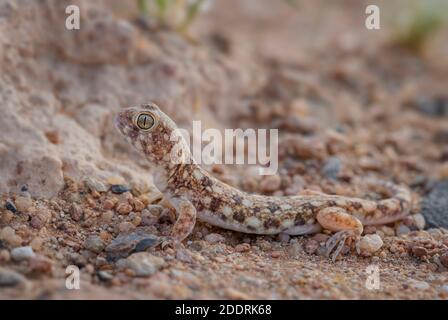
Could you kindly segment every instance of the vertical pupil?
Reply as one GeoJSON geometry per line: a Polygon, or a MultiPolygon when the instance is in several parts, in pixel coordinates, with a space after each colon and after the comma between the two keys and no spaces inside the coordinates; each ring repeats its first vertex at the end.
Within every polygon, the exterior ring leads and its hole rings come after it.
{"type": "Polygon", "coordinates": [[[154,122],[153,118],[149,115],[145,114],[140,114],[142,115],[139,115],[137,122],[138,127],[142,129],[148,129],[152,126],[154,122]]]}

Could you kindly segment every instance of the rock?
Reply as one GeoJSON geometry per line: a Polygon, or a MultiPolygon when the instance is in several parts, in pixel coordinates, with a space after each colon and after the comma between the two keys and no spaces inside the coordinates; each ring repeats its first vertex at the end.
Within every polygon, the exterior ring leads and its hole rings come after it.
{"type": "Polygon", "coordinates": [[[432,97],[426,96],[420,96],[413,101],[409,105],[421,113],[427,116],[434,117],[442,117],[448,113],[448,101],[445,97],[439,96],[432,97]]]}
{"type": "Polygon", "coordinates": [[[23,241],[21,237],[15,234],[15,230],[12,228],[8,226],[6,227],[4,227],[0,232],[0,239],[3,240],[9,244],[14,247],[19,246],[21,245],[22,241],[23,241]]]}
{"type": "Polygon", "coordinates": [[[422,199],[421,212],[425,219],[428,227],[438,228],[442,227],[448,230],[448,180],[444,180],[435,184],[435,185],[431,192],[422,199]]]}
{"type": "Polygon", "coordinates": [[[53,271],[53,265],[52,261],[44,257],[40,256],[36,256],[36,257],[30,259],[29,262],[29,266],[30,270],[37,273],[42,274],[52,275],[53,271]]]}
{"type": "Polygon", "coordinates": [[[333,156],[328,158],[322,169],[322,172],[324,176],[330,179],[335,180],[337,179],[342,167],[342,162],[339,157],[333,156]]]}
{"type": "Polygon", "coordinates": [[[320,244],[325,244],[330,237],[329,235],[321,233],[318,233],[316,234],[311,238],[316,241],[320,244]]]}
{"type": "Polygon", "coordinates": [[[133,199],[132,201],[132,205],[133,205],[135,211],[137,212],[141,212],[145,207],[145,205],[141,201],[137,199],[133,199]]]}
{"type": "Polygon", "coordinates": [[[18,211],[23,212],[27,212],[29,208],[33,205],[33,202],[31,198],[29,197],[20,196],[15,199],[15,204],[17,208],[18,211]]]}
{"type": "Polygon", "coordinates": [[[26,246],[24,247],[18,247],[11,250],[11,255],[12,259],[18,262],[28,260],[35,257],[35,254],[33,250],[30,246],[26,246]]]}
{"type": "Polygon", "coordinates": [[[0,286],[6,287],[7,286],[15,286],[26,282],[26,279],[20,274],[12,270],[0,267],[0,286]]]}
{"type": "Polygon", "coordinates": [[[115,207],[116,203],[116,202],[111,199],[107,199],[103,202],[102,206],[104,210],[111,210],[115,207]]]}
{"type": "Polygon", "coordinates": [[[359,250],[360,254],[365,256],[369,256],[376,252],[382,247],[383,243],[383,242],[380,236],[376,234],[368,234],[361,238],[360,242],[359,243],[359,250]]]}
{"type": "Polygon", "coordinates": [[[240,291],[233,288],[226,288],[223,293],[224,295],[227,299],[236,300],[246,300],[250,299],[250,297],[240,291]]]}
{"type": "Polygon", "coordinates": [[[235,251],[240,252],[245,252],[250,250],[251,248],[250,244],[246,243],[241,243],[243,244],[239,244],[235,246],[235,251]]]}
{"type": "Polygon", "coordinates": [[[316,240],[310,239],[309,239],[306,244],[305,247],[305,252],[309,254],[314,254],[317,250],[319,246],[319,244],[316,240]]]}
{"type": "Polygon", "coordinates": [[[89,250],[95,253],[99,253],[103,251],[105,247],[106,246],[104,241],[99,236],[95,235],[92,235],[88,237],[84,243],[84,247],[88,250],[89,250]]]}
{"type": "Polygon", "coordinates": [[[126,259],[126,267],[134,271],[136,276],[141,277],[147,277],[152,275],[165,266],[165,261],[163,258],[155,256],[149,253],[145,252],[139,252],[133,254],[126,259]]]}
{"type": "Polygon", "coordinates": [[[124,215],[129,214],[132,210],[133,209],[131,205],[127,203],[123,202],[118,204],[116,209],[118,213],[124,215]]]}
{"type": "Polygon", "coordinates": [[[116,184],[111,186],[111,191],[116,194],[120,194],[124,193],[131,190],[130,189],[128,186],[120,184],[116,184]]]}
{"type": "Polygon", "coordinates": [[[91,191],[103,192],[107,192],[108,191],[108,187],[103,183],[102,182],[90,177],[88,177],[84,179],[84,182],[86,185],[90,190],[91,191]]]}
{"type": "Polygon", "coordinates": [[[410,279],[409,282],[409,286],[417,290],[422,290],[420,291],[426,290],[430,287],[428,283],[424,281],[414,280],[416,279],[410,279]]]}
{"type": "Polygon", "coordinates": [[[440,260],[441,264],[445,267],[448,268],[448,251],[447,251],[442,254],[441,253],[440,260]]]}
{"type": "Polygon", "coordinates": [[[43,239],[37,236],[38,237],[33,238],[33,239],[30,243],[31,248],[35,251],[39,251],[42,247],[43,241],[43,239]]]}
{"type": "Polygon", "coordinates": [[[130,222],[126,221],[122,222],[118,225],[118,230],[120,233],[124,233],[129,232],[135,229],[135,225],[130,222]]]}
{"type": "Polygon", "coordinates": [[[409,234],[411,231],[409,227],[403,224],[399,224],[396,229],[396,232],[397,236],[406,235],[404,234],[409,234]]]}
{"type": "Polygon", "coordinates": [[[281,183],[281,177],[278,175],[269,175],[262,178],[264,179],[261,180],[259,188],[262,193],[271,193],[280,189],[281,183]]]}
{"type": "Polygon", "coordinates": [[[49,211],[45,210],[41,210],[35,214],[31,219],[30,223],[33,228],[35,228],[39,230],[41,229],[47,224],[51,217],[51,213],[49,211]]]}
{"type": "Polygon", "coordinates": [[[415,214],[409,216],[404,219],[404,223],[412,230],[423,230],[425,226],[425,220],[423,215],[421,214],[415,214]]]}
{"type": "Polygon", "coordinates": [[[419,246],[415,246],[412,248],[412,252],[415,256],[420,257],[426,256],[428,253],[427,249],[423,247],[419,246]]]}
{"type": "Polygon", "coordinates": [[[105,250],[107,254],[107,259],[114,261],[123,258],[127,257],[133,252],[144,249],[145,250],[150,247],[153,247],[157,245],[161,242],[160,238],[154,235],[145,228],[138,228],[131,233],[125,233],[118,236],[107,246],[105,250]]]}
{"type": "Polygon", "coordinates": [[[289,246],[288,251],[289,255],[293,257],[298,257],[303,250],[303,249],[300,243],[294,243],[289,246]]]}
{"type": "Polygon", "coordinates": [[[11,200],[7,200],[5,203],[5,209],[6,209],[12,212],[13,213],[17,213],[18,211],[15,205],[11,200]]]}
{"type": "Polygon", "coordinates": [[[112,274],[106,271],[101,271],[103,270],[99,271],[98,272],[98,278],[103,281],[109,281],[113,279],[115,277],[112,274]]]}
{"type": "Polygon", "coordinates": [[[184,249],[178,249],[176,252],[176,259],[180,261],[188,263],[192,263],[193,261],[192,255],[191,254],[188,250],[184,249]]]}
{"type": "Polygon", "coordinates": [[[210,233],[204,238],[207,242],[212,244],[220,242],[224,242],[225,240],[225,239],[222,235],[214,233],[210,233]]]}
{"type": "Polygon", "coordinates": [[[0,250],[0,262],[4,262],[3,263],[11,261],[10,260],[10,254],[8,250],[4,249],[0,250]]]}
{"type": "Polygon", "coordinates": [[[84,214],[83,210],[82,209],[78,204],[74,203],[72,203],[69,209],[69,213],[72,219],[77,222],[81,220],[83,218],[84,214]]]}

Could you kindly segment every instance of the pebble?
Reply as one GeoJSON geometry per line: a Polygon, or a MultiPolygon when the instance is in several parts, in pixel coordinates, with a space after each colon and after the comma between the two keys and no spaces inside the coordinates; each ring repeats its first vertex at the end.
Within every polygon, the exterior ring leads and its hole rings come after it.
{"type": "Polygon", "coordinates": [[[405,235],[410,233],[411,231],[409,227],[403,224],[399,224],[396,229],[396,232],[397,236],[405,235]]]}
{"type": "Polygon", "coordinates": [[[19,246],[21,245],[23,240],[22,239],[20,236],[15,234],[15,230],[12,228],[8,226],[6,227],[4,227],[0,232],[0,238],[9,244],[14,247],[19,246]]]}
{"type": "Polygon", "coordinates": [[[31,198],[22,196],[20,196],[15,199],[15,204],[17,208],[18,211],[23,212],[27,212],[30,207],[31,207],[33,203],[31,198]]]}
{"type": "Polygon", "coordinates": [[[98,271],[98,278],[103,281],[110,281],[115,277],[109,272],[105,271],[101,270],[102,271],[98,271]]]}
{"type": "Polygon", "coordinates": [[[278,236],[278,240],[283,243],[288,243],[290,239],[290,236],[288,234],[284,233],[280,233],[278,236]]]}
{"type": "Polygon", "coordinates": [[[176,259],[180,261],[188,263],[192,263],[193,262],[193,258],[189,250],[183,249],[178,249],[176,252],[176,259]]]}
{"type": "Polygon", "coordinates": [[[69,213],[72,219],[77,222],[81,220],[82,219],[84,214],[82,209],[78,204],[74,203],[70,206],[69,211],[69,213]]]}
{"type": "Polygon", "coordinates": [[[26,282],[26,279],[20,274],[12,270],[0,267],[0,286],[5,286],[3,287],[10,286],[15,286],[22,283],[26,282]]]}
{"type": "Polygon", "coordinates": [[[223,294],[224,292],[224,296],[228,299],[235,300],[246,300],[250,299],[250,297],[244,293],[243,293],[240,291],[233,288],[225,288],[223,294]]]}
{"type": "Polygon", "coordinates": [[[208,243],[213,244],[220,242],[224,242],[225,240],[225,239],[222,235],[215,233],[210,233],[204,238],[208,243]]]}
{"type": "Polygon", "coordinates": [[[316,234],[311,238],[316,241],[320,244],[322,243],[326,243],[327,241],[330,237],[329,235],[321,233],[318,233],[316,234]]]}
{"type": "Polygon", "coordinates": [[[119,203],[116,210],[117,210],[118,213],[124,215],[129,214],[132,210],[133,209],[131,205],[127,203],[121,202],[123,203],[119,203]]]}
{"type": "Polygon", "coordinates": [[[412,248],[412,252],[415,256],[420,257],[426,256],[428,253],[426,248],[419,246],[415,246],[412,248]]]}
{"type": "Polygon", "coordinates": [[[111,186],[111,191],[116,194],[121,194],[130,191],[130,188],[128,186],[121,184],[115,184],[111,186]]]}
{"type": "Polygon", "coordinates": [[[26,246],[22,247],[18,247],[11,250],[11,255],[12,259],[18,262],[26,260],[28,260],[35,257],[35,254],[33,250],[30,246],[26,246]]]}
{"type": "Polygon", "coordinates": [[[158,257],[146,252],[139,252],[133,254],[127,258],[125,263],[126,267],[130,269],[134,272],[136,276],[141,277],[146,277],[150,276],[154,274],[159,270],[166,265],[164,258],[158,257]]]}
{"type": "Polygon", "coordinates": [[[383,243],[383,242],[380,236],[376,234],[368,234],[361,238],[360,242],[359,243],[359,248],[361,255],[368,256],[369,256],[376,252],[382,247],[383,243]]]}
{"type": "Polygon", "coordinates": [[[30,243],[31,248],[35,251],[39,251],[42,247],[43,241],[43,239],[39,237],[35,237],[30,243]]]}
{"type": "Polygon", "coordinates": [[[115,207],[116,203],[116,201],[114,201],[111,199],[107,199],[102,203],[104,204],[102,206],[104,210],[111,210],[115,207]]]}
{"type": "Polygon", "coordinates": [[[341,159],[335,156],[330,156],[324,165],[322,169],[322,172],[324,176],[330,179],[335,180],[337,179],[340,172],[341,171],[342,163],[341,159]]]}
{"type": "Polygon", "coordinates": [[[441,291],[445,293],[446,294],[448,294],[448,284],[445,284],[441,286],[441,291]]]}
{"type": "Polygon", "coordinates": [[[103,251],[106,246],[105,242],[102,240],[100,236],[96,235],[92,235],[88,237],[84,243],[84,247],[88,250],[89,250],[95,253],[99,253],[103,251]]]}
{"type": "Polygon", "coordinates": [[[427,282],[423,281],[416,280],[414,279],[410,279],[409,283],[410,287],[411,287],[418,290],[427,290],[430,286],[427,282]]]}
{"type": "Polygon", "coordinates": [[[12,212],[13,213],[17,213],[18,211],[16,207],[12,201],[11,200],[7,200],[5,203],[5,209],[6,209],[12,212]]]}
{"type": "Polygon", "coordinates": [[[291,255],[293,257],[297,257],[303,250],[303,249],[300,243],[294,243],[289,246],[288,251],[289,255],[291,255]]]}
{"type": "Polygon", "coordinates": [[[271,252],[271,257],[273,258],[277,258],[281,257],[282,253],[282,251],[275,251],[271,252]]]}
{"type": "Polygon", "coordinates": [[[316,240],[310,239],[309,239],[305,245],[305,252],[309,254],[314,254],[317,250],[319,246],[319,244],[316,240]]]}
{"type": "Polygon", "coordinates": [[[0,262],[9,262],[10,260],[10,254],[8,250],[4,249],[2,250],[0,250],[0,262]]]}
{"type": "Polygon", "coordinates": [[[106,192],[108,191],[108,187],[103,183],[102,182],[97,180],[90,177],[87,177],[84,181],[87,187],[92,191],[102,192],[106,192]]]}
{"type": "Polygon", "coordinates": [[[446,179],[437,183],[436,183],[434,187],[430,193],[422,199],[421,206],[421,212],[425,219],[428,227],[439,228],[444,227],[442,228],[448,229],[448,216],[446,213],[446,208],[448,208],[448,179],[446,179]]]}
{"type": "Polygon", "coordinates": [[[30,225],[34,228],[35,228],[39,230],[43,228],[48,222],[51,218],[51,214],[49,211],[45,210],[42,210],[38,212],[31,218],[30,225]]]}
{"type": "Polygon", "coordinates": [[[149,247],[153,247],[160,243],[160,239],[156,236],[152,234],[144,228],[139,228],[131,233],[127,234],[120,234],[107,246],[105,250],[107,254],[107,259],[114,261],[123,258],[128,257],[132,252],[141,250],[145,250],[149,248],[149,247]]]}
{"type": "Polygon", "coordinates": [[[104,212],[101,216],[101,220],[102,222],[107,224],[111,222],[114,216],[114,213],[111,211],[108,211],[104,212]]]}
{"type": "Polygon", "coordinates": [[[270,176],[265,176],[260,183],[260,191],[266,193],[273,192],[279,189],[281,185],[281,177],[277,175],[268,175],[270,176]]]}
{"type": "Polygon", "coordinates": [[[251,248],[250,244],[246,243],[241,243],[243,244],[239,244],[235,246],[235,251],[240,252],[245,252],[250,250],[251,248]]]}
{"type": "Polygon", "coordinates": [[[379,230],[383,232],[385,236],[395,236],[395,230],[393,228],[386,226],[382,226],[379,230]]]}
{"type": "Polygon", "coordinates": [[[36,256],[36,257],[30,259],[29,264],[29,266],[30,270],[38,273],[43,274],[51,275],[53,272],[53,265],[52,261],[44,257],[40,256],[36,256]]]}
{"type": "Polygon", "coordinates": [[[440,256],[440,261],[443,266],[447,268],[448,268],[448,251],[444,253],[440,256]]]}
{"type": "Polygon", "coordinates": [[[132,203],[135,211],[137,212],[141,212],[145,207],[145,206],[142,201],[141,201],[137,199],[133,199],[132,203]]]}
{"type": "Polygon", "coordinates": [[[118,230],[120,233],[124,233],[129,232],[135,229],[135,225],[130,222],[126,221],[122,222],[118,225],[118,230]]]}

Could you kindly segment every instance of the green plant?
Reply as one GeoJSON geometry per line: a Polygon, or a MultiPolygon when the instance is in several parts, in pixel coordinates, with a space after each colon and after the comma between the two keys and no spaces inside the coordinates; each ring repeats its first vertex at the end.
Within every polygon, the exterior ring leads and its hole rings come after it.
{"type": "Polygon", "coordinates": [[[421,52],[430,37],[438,31],[444,22],[444,18],[448,8],[446,5],[448,3],[437,0],[421,0],[418,2],[414,2],[413,5],[408,2],[402,20],[396,23],[397,31],[394,36],[395,43],[414,52],[421,52]]]}
{"type": "Polygon", "coordinates": [[[140,13],[144,15],[148,15],[155,19],[159,25],[172,28],[182,33],[186,33],[191,24],[194,22],[200,12],[204,9],[206,2],[210,2],[212,0],[137,0],[137,3],[140,13]]]}

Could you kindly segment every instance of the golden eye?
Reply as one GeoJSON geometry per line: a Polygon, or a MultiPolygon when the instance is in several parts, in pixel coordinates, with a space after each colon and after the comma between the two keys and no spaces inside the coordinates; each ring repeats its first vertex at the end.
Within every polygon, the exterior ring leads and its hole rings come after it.
{"type": "Polygon", "coordinates": [[[152,129],[155,125],[156,124],[155,117],[151,114],[147,112],[143,112],[139,114],[138,114],[136,118],[136,124],[139,129],[144,130],[148,130],[152,129]]]}

